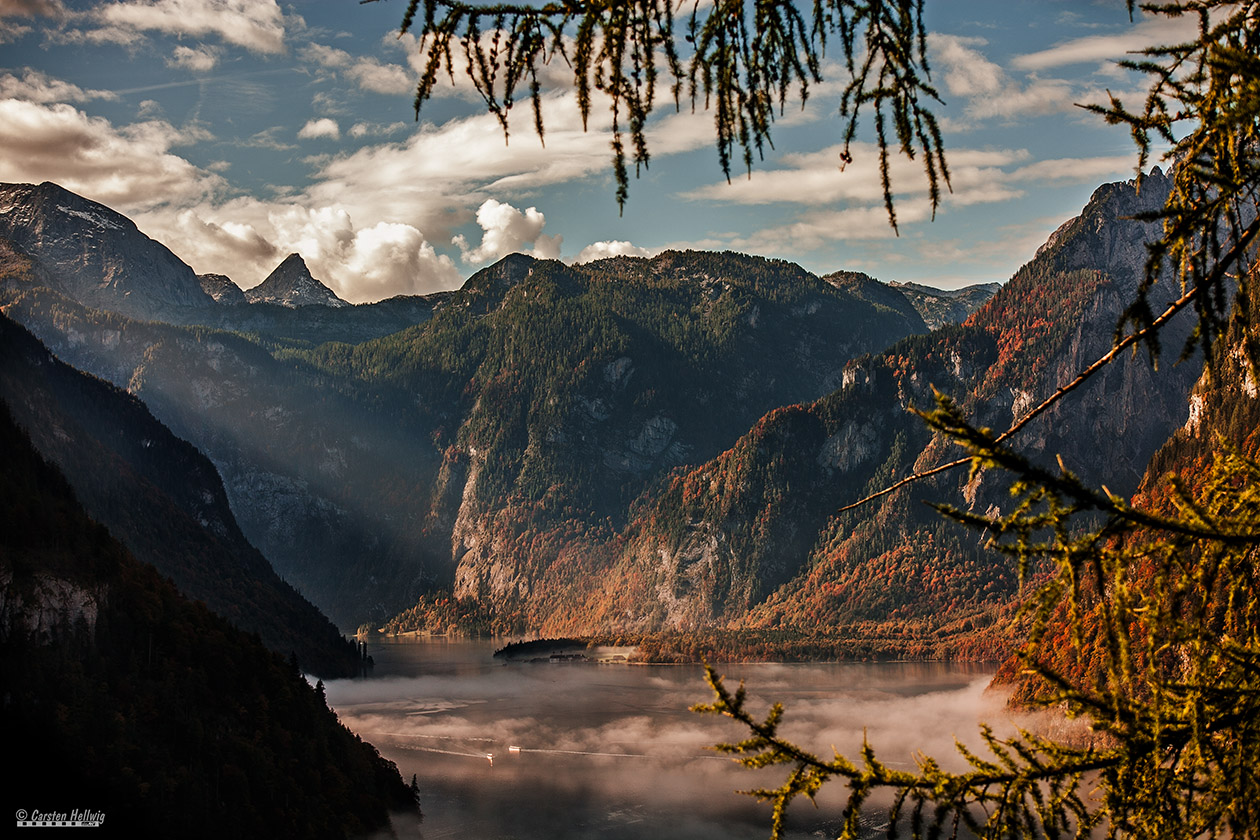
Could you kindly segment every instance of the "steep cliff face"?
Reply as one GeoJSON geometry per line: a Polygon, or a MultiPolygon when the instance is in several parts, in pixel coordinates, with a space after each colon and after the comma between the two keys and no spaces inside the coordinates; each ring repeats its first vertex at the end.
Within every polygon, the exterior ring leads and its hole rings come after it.
{"type": "Polygon", "coordinates": [[[997,292],[1001,285],[994,283],[978,284],[952,290],[943,290],[912,283],[894,283],[889,284],[910,301],[931,329],[937,329],[947,324],[963,322],[997,292]]]}
{"type": "MultiPolygon", "coordinates": [[[[922,502],[944,502],[984,511],[1007,503],[1003,477],[988,472],[971,481],[962,473],[919,483],[856,511],[837,516],[835,510],[907,473],[958,457],[906,410],[933,406],[933,387],[952,396],[981,424],[1002,430],[1109,349],[1115,323],[1141,277],[1152,229],[1131,216],[1163,204],[1168,182],[1157,170],[1142,184],[1109,185],[1097,191],[1081,216],[1064,225],[1041,252],[964,324],[903,341],[886,352],[850,363],[841,390],[814,403],[769,414],[730,450],[706,465],[675,475],[668,489],[652,500],[629,531],[616,580],[641,580],[637,591],[608,591],[602,620],[607,626],[644,628],[744,622],[763,627],[833,626],[859,620],[935,620],[972,613],[1000,603],[1014,592],[1015,575],[1002,559],[981,550],[982,537],[937,517],[922,502]]],[[[1023,451],[1048,461],[1060,455],[1079,475],[1123,493],[1136,487],[1151,455],[1171,430],[1185,423],[1193,364],[1155,373],[1143,355],[1129,355],[1113,363],[1017,439],[1023,451]]],[[[1165,338],[1171,346],[1186,337],[1188,324],[1173,324],[1165,338]]]]}
{"type": "Polygon", "coordinates": [[[203,290],[218,303],[225,305],[234,305],[247,303],[244,291],[226,275],[210,273],[198,275],[198,279],[203,290]]]}
{"type": "Polygon", "coordinates": [[[435,325],[434,337],[463,328],[485,335],[485,349],[465,391],[469,404],[447,464],[458,465],[464,484],[458,495],[449,489],[449,470],[440,481],[447,507],[440,518],[451,522],[457,596],[518,604],[531,615],[571,571],[567,563],[551,569],[577,537],[596,544],[627,519],[626,505],[670,469],[714,456],[770,407],[819,396],[837,385],[849,357],[926,327],[904,300],[892,307],[817,278],[794,265],[731,254],[666,253],[652,260],[617,258],[574,269],[518,257],[473,278],[449,323],[435,325]]]}
{"type": "Polygon", "coordinates": [[[175,317],[185,309],[211,306],[215,301],[203,291],[195,273],[168,249],[140,232],[132,221],[109,208],[47,182],[39,185],[0,184],[0,237],[8,239],[43,265],[60,291],[88,305],[141,318],[175,317]]]}
{"type": "MultiPolygon", "coordinates": [[[[1176,476],[1192,487],[1197,484],[1211,462],[1221,454],[1221,440],[1253,460],[1260,455],[1260,386],[1255,365],[1260,362],[1260,346],[1254,326],[1260,316],[1260,303],[1253,298],[1250,311],[1236,311],[1226,332],[1218,339],[1210,369],[1205,368],[1191,390],[1186,421],[1175,429],[1149,463],[1138,492],[1138,503],[1152,504],[1166,498],[1169,476],[1176,476]]],[[[1251,283],[1260,282],[1260,273],[1253,269],[1251,283]]]]}
{"type": "Polygon", "coordinates": [[[0,567],[0,639],[25,638],[33,645],[45,646],[80,633],[94,635],[101,606],[108,596],[108,588],[100,585],[84,585],[54,574],[37,573],[18,584],[11,568],[0,567]]]}

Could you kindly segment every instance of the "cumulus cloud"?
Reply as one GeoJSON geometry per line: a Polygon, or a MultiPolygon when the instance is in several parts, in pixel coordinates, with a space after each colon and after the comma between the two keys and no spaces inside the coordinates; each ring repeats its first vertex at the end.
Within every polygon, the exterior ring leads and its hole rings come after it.
{"type": "Polygon", "coordinates": [[[319,138],[340,139],[340,128],[338,123],[330,118],[310,119],[299,131],[297,136],[301,139],[312,139],[319,138]]]}
{"type": "Polygon", "coordinates": [[[649,249],[637,246],[628,241],[620,240],[613,241],[603,241],[592,243],[581,250],[572,262],[576,264],[582,264],[602,259],[618,256],[650,257],[654,253],[649,249]]]}
{"type": "Polygon", "coordinates": [[[352,56],[344,50],[317,43],[310,43],[301,50],[301,57],[306,61],[327,68],[343,68],[349,66],[353,61],[352,56]]]}
{"type": "Polygon", "coordinates": [[[508,204],[489,198],[478,209],[476,219],[483,231],[481,243],[475,248],[470,248],[465,237],[461,235],[453,238],[452,243],[460,248],[462,260],[473,265],[480,265],[513,253],[522,252],[527,245],[534,246],[527,253],[542,259],[558,259],[563,237],[546,235],[541,232],[546,224],[544,215],[534,207],[522,211],[508,204]]]}
{"type": "Polygon", "coordinates": [[[23,69],[21,78],[9,73],[0,76],[0,99],[19,99],[37,103],[78,102],[94,99],[112,100],[118,98],[113,92],[101,90],[85,90],[71,83],[52,77],[41,71],[27,67],[23,69]]]}
{"type": "Polygon", "coordinates": [[[300,252],[315,276],[349,302],[359,303],[402,294],[421,294],[458,287],[463,280],[451,257],[438,254],[419,229],[403,223],[378,222],[358,227],[347,208],[336,204],[313,207],[292,201],[267,202],[252,198],[237,198],[218,205],[203,203],[177,211],[157,210],[135,217],[143,230],[166,244],[199,272],[225,273],[245,289],[262,282],[285,254],[300,252]]]}
{"type": "Polygon", "coordinates": [[[340,286],[348,299],[353,301],[376,300],[399,294],[415,294],[457,287],[463,279],[450,257],[438,254],[417,229],[405,224],[381,222],[358,233],[346,254],[340,286]]]}
{"type": "Polygon", "coordinates": [[[361,89],[384,94],[400,94],[410,92],[413,88],[415,83],[412,76],[401,66],[393,64],[383,64],[373,59],[363,59],[358,61],[347,70],[346,75],[358,84],[361,89]]]}
{"type": "Polygon", "coordinates": [[[196,200],[223,187],[222,179],[169,152],[172,147],[197,139],[201,134],[181,131],[163,121],[151,120],[119,128],[100,117],[91,117],[68,104],[43,104],[13,99],[0,100],[0,147],[6,150],[0,158],[0,181],[13,182],[54,180],[66,188],[124,211],[162,203],[196,200]]]}
{"type": "Polygon", "coordinates": [[[283,52],[285,29],[283,13],[275,0],[130,0],[106,4],[93,12],[93,16],[107,28],[122,32],[160,31],[167,34],[198,37],[216,36],[227,42],[255,52],[270,54],[283,52]]]}
{"type": "Polygon", "coordinates": [[[167,61],[168,66],[182,68],[197,73],[206,73],[218,66],[219,50],[213,46],[201,45],[195,48],[180,45],[175,48],[172,55],[167,61]]]}

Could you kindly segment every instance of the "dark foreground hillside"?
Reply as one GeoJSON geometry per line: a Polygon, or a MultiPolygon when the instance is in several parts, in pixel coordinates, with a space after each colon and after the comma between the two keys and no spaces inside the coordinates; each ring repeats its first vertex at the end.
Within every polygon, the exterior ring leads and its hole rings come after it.
{"type": "Polygon", "coordinates": [[[232,514],[217,470],[200,452],[159,423],[139,400],[122,390],[62,363],[25,329],[0,313],[0,398],[11,407],[14,421],[24,430],[39,453],[65,476],[88,516],[104,525],[136,557],[170,578],[182,593],[205,604],[239,628],[258,633],[268,647],[284,656],[295,655],[304,672],[326,678],[357,676],[361,667],[356,644],[342,637],[328,619],[275,573],[265,558],[246,540],[232,514]]]}
{"type": "Polygon", "coordinates": [[[107,836],[205,838],[359,837],[390,828],[390,811],[416,818],[415,798],[393,765],[339,723],[321,693],[304,681],[295,664],[265,649],[257,637],[240,632],[199,604],[188,601],[151,567],[137,561],[80,507],[62,476],[42,460],[12,420],[7,406],[0,406],[0,659],[0,735],[16,780],[5,782],[7,813],[102,812],[107,836]]]}

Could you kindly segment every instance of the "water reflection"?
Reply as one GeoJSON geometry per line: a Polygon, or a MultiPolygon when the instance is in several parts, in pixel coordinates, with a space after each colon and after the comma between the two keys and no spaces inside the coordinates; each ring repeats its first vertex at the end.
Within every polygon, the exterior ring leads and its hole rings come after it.
{"type": "MultiPolygon", "coordinates": [[[[769,808],[733,791],[778,783],[781,773],[752,774],[706,748],[713,743],[744,737],[734,722],[688,713],[690,704],[709,700],[699,666],[636,666],[547,663],[502,664],[492,659],[492,643],[438,640],[373,644],[376,674],[371,680],[329,682],[326,693],[343,722],[397,763],[406,780],[415,774],[422,794],[423,838],[588,838],[672,840],[767,837],[769,808]]],[[[733,666],[723,668],[731,685],[744,678],[758,710],[777,699],[788,707],[784,733],[827,756],[832,746],[855,756],[864,731],[888,764],[910,766],[917,751],[949,757],[956,735],[973,744],[978,721],[1002,721],[1002,698],[985,693],[989,672],[976,666],[930,663],[733,666]]],[[[792,837],[836,834],[843,791],[820,796],[818,810],[804,803],[792,810],[792,837]]]]}

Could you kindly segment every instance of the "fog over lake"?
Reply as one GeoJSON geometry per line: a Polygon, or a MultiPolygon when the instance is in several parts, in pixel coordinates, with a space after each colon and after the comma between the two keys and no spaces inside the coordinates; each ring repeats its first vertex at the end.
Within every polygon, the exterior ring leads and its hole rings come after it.
{"type": "MultiPolygon", "coordinates": [[[[748,771],[706,748],[717,742],[740,740],[746,735],[734,721],[688,712],[688,706],[711,699],[700,666],[639,666],[568,663],[502,663],[491,658],[496,643],[428,640],[372,644],[376,675],[372,679],[326,683],[327,698],[345,724],[397,763],[405,780],[417,775],[424,818],[420,833],[427,840],[454,838],[649,838],[655,840],[768,837],[770,807],[734,791],[780,783],[784,770],[748,771]]],[[[832,747],[856,758],[864,732],[890,766],[912,767],[916,751],[934,755],[951,767],[962,768],[954,750],[955,736],[975,746],[979,721],[989,721],[1001,734],[1015,727],[1003,710],[1004,696],[986,690],[992,669],[975,665],[932,663],[848,663],[813,665],[727,665],[720,669],[732,689],[744,679],[758,716],[775,700],[788,708],[782,732],[816,753],[828,757],[832,747]]],[[[803,800],[792,806],[789,837],[834,836],[839,831],[844,787],[837,783],[813,806],[803,800]]],[[[880,813],[871,814],[871,829],[883,825],[880,813]]]]}

